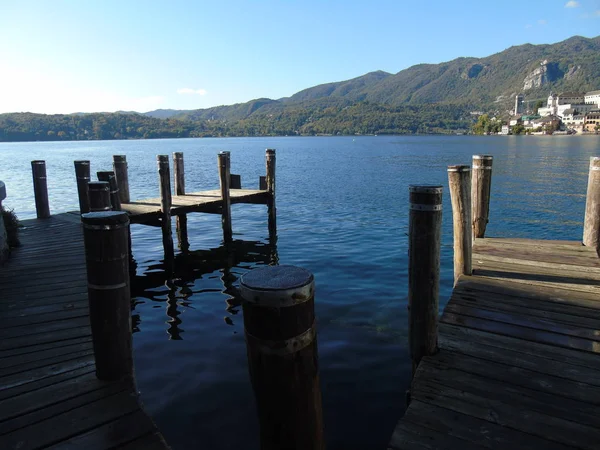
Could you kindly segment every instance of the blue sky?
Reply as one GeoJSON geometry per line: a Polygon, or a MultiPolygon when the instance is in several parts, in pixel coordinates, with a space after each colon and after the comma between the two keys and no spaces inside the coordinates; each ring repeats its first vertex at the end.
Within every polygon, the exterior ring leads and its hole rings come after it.
{"type": "Polygon", "coordinates": [[[365,1],[274,1],[214,0],[210,1],[96,0],[0,0],[0,112],[30,111],[44,113],[59,113],[126,110],[146,111],[159,108],[193,109],[242,102],[261,97],[280,98],[317,84],[348,79],[376,70],[396,72],[418,63],[436,63],[462,56],[486,56],[514,45],[558,42],[574,35],[590,37],[600,35],[600,0],[500,1],[365,1]]]}

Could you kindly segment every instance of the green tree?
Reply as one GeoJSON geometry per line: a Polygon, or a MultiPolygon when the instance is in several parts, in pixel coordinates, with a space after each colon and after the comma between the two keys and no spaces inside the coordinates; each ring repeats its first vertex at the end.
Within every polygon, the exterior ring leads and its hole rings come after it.
{"type": "Polygon", "coordinates": [[[543,107],[544,103],[542,100],[538,100],[535,104],[534,109],[534,114],[538,115],[539,108],[543,107]]]}

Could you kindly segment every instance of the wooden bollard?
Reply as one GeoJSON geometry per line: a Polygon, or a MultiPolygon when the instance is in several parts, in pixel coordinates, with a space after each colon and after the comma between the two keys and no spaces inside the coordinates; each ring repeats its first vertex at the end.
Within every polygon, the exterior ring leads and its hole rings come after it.
{"type": "Polygon", "coordinates": [[[120,203],[130,203],[130,196],[128,176],[128,167],[125,155],[113,155],[113,167],[117,183],[119,194],[120,203]]]}
{"type": "Polygon", "coordinates": [[[131,303],[129,281],[129,253],[128,236],[129,220],[126,212],[108,211],[82,214],[82,219],[86,259],[88,286],[89,313],[96,367],[96,376],[102,380],[116,380],[133,377],[133,371],[131,317],[131,303]]]}
{"type": "Polygon", "coordinates": [[[267,176],[259,176],[259,190],[267,190],[266,177],[267,176]]]}
{"type": "Polygon", "coordinates": [[[109,211],[113,209],[110,201],[110,186],[108,182],[104,181],[99,181],[95,182],[93,181],[88,183],[88,189],[90,205],[90,211],[93,212],[109,211]]]}
{"type": "Polygon", "coordinates": [[[230,174],[230,189],[242,189],[241,180],[241,175],[237,174],[230,174]]]}
{"type": "Polygon", "coordinates": [[[48,196],[47,181],[46,166],[45,161],[39,160],[31,161],[33,181],[34,195],[36,207],[36,214],[38,219],[50,218],[50,213],[48,196]]]}
{"type": "Polygon", "coordinates": [[[586,201],[586,205],[584,223],[583,244],[596,249],[600,256],[600,157],[591,157],[590,162],[586,201]]]}
{"type": "Polygon", "coordinates": [[[432,355],[437,352],[438,313],[439,305],[440,250],[442,215],[442,186],[418,185],[411,185],[409,189],[410,201],[409,228],[409,289],[408,296],[409,318],[409,344],[413,370],[413,376],[422,357],[432,355]]]}
{"type": "Polygon", "coordinates": [[[472,275],[472,227],[471,222],[472,218],[471,205],[471,170],[469,166],[465,165],[448,166],[449,187],[452,206],[454,247],[454,283],[456,283],[460,275],[472,275]]]}
{"type": "Polygon", "coordinates": [[[489,209],[491,188],[492,170],[493,157],[489,155],[473,155],[472,166],[472,183],[471,188],[473,224],[473,234],[475,238],[483,238],[485,235],[486,227],[489,220],[489,209]]]}
{"type": "Polygon", "coordinates": [[[75,170],[78,193],[79,204],[80,208],[81,215],[90,211],[89,195],[88,190],[88,184],[90,180],[90,160],[80,160],[78,161],[74,161],[75,170]]]}
{"type": "Polygon", "coordinates": [[[185,184],[184,165],[183,152],[174,152],[173,155],[174,179],[175,187],[175,195],[179,196],[181,195],[185,195],[185,184]]]}
{"type": "Polygon", "coordinates": [[[230,187],[230,153],[226,151],[222,151],[218,155],[219,176],[221,193],[223,203],[222,208],[222,224],[224,241],[232,241],[232,235],[231,210],[230,187]]]}
{"type": "Polygon", "coordinates": [[[174,254],[174,248],[171,223],[171,215],[172,197],[170,181],[170,176],[169,159],[168,155],[157,155],[157,162],[159,175],[161,210],[161,224],[163,239],[163,245],[166,265],[171,265],[174,254]]]}
{"type": "Polygon", "coordinates": [[[256,398],[260,426],[261,450],[321,450],[325,448],[323,433],[321,395],[319,380],[315,317],[314,310],[314,277],[309,271],[293,266],[268,266],[250,271],[241,277],[240,292],[243,299],[244,324],[250,375],[256,398]]]}
{"type": "Polygon", "coordinates": [[[109,183],[110,193],[110,198],[111,202],[112,210],[119,211],[121,210],[121,203],[119,194],[119,190],[115,175],[113,171],[98,171],[97,176],[99,181],[105,181],[109,183]]]}
{"type": "Polygon", "coordinates": [[[273,238],[276,234],[276,169],[276,156],[275,149],[267,149],[265,157],[266,159],[266,186],[270,196],[267,204],[268,210],[268,223],[269,235],[273,238]]]}

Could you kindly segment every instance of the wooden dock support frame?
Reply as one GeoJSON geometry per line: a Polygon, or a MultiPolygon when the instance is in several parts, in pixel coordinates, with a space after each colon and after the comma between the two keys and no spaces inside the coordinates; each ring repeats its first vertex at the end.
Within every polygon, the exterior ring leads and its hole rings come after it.
{"type": "Polygon", "coordinates": [[[171,215],[172,197],[170,181],[170,174],[169,159],[168,155],[157,155],[157,161],[159,177],[161,208],[161,225],[163,241],[163,245],[165,258],[165,266],[171,266],[174,258],[174,248],[171,221],[171,215]]]}
{"type": "Polygon", "coordinates": [[[460,275],[472,275],[472,239],[473,231],[471,223],[472,218],[471,203],[471,170],[469,166],[465,165],[448,166],[449,187],[452,206],[453,224],[454,252],[454,284],[456,284],[460,275]]]}
{"type": "Polygon", "coordinates": [[[34,193],[36,209],[36,214],[38,219],[42,219],[50,217],[47,183],[46,164],[44,160],[36,160],[32,161],[31,160],[34,193]]]}
{"type": "Polygon", "coordinates": [[[411,185],[409,189],[410,203],[409,226],[409,289],[408,296],[409,318],[409,343],[413,372],[413,376],[422,357],[432,355],[437,352],[439,301],[440,255],[442,212],[442,186],[422,185],[411,185]]]}
{"type": "Polygon", "coordinates": [[[267,204],[268,210],[268,226],[269,234],[271,241],[276,240],[276,227],[277,229],[276,220],[276,154],[275,149],[267,149],[265,157],[266,159],[266,189],[270,194],[270,198],[267,204]]]}
{"type": "Polygon", "coordinates": [[[82,219],[86,259],[88,286],[89,310],[97,377],[102,380],[119,380],[133,377],[131,314],[131,303],[129,281],[129,247],[128,243],[129,227],[129,220],[126,212],[107,211],[82,214],[82,219]]]}
{"type": "Polygon", "coordinates": [[[314,277],[308,270],[292,266],[268,266],[248,272],[241,277],[240,290],[243,301],[243,312],[250,377],[255,393],[260,425],[261,450],[323,450],[325,446],[323,432],[321,396],[319,381],[316,330],[314,307],[314,277]]]}
{"type": "Polygon", "coordinates": [[[491,188],[492,170],[493,157],[490,155],[473,155],[472,166],[472,185],[471,190],[473,222],[473,233],[475,238],[483,238],[485,234],[487,224],[489,221],[489,209],[491,188]]]}
{"type": "Polygon", "coordinates": [[[590,247],[595,248],[600,256],[600,157],[591,157],[590,162],[586,201],[586,206],[584,223],[583,244],[590,247]]]}
{"type": "Polygon", "coordinates": [[[119,197],[121,203],[130,203],[130,197],[128,177],[128,167],[125,155],[113,155],[113,167],[119,191],[119,197]]]}
{"type": "Polygon", "coordinates": [[[97,176],[99,181],[104,181],[109,183],[110,193],[110,198],[112,210],[119,211],[121,210],[121,203],[119,194],[119,190],[114,171],[98,171],[97,176]]]}
{"type": "Polygon", "coordinates": [[[222,207],[222,220],[223,236],[225,243],[232,240],[231,206],[230,191],[230,152],[226,151],[221,151],[218,155],[218,159],[219,175],[221,194],[223,202],[222,207]]]}
{"type": "Polygon", "coordinates": [[[90,206],[88,188],[88,184],[91,180],[90,167],[90,160],[79,160],[74,162],[75,169],[79,203],[80,209],[81,215],[90,211],[90,206]]]}
{"type": "Polygon", "coordinates": [[[88,188],[90,207],[90,212],[95,212],[108,211],[112,210],[112,206],[110,200],[110,186],[108,182],[104,181],[98,181],[96,182],[92,181],[88,183],[88,188]]]}

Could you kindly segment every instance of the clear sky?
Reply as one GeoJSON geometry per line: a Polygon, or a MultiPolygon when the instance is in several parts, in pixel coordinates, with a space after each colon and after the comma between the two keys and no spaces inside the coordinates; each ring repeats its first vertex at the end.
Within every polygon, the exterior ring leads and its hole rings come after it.
{"type": "Polygon", "coordinates": [[[169,0],[0,0],[0,113],[25,111],[52,113],[133,110],[142,112],[159,108],[191,109],[243,102],[259,97],[280,98],[321,83],[349,79],[378,69],[394,73],[417,63],[436,63],[462,56],[485,56],[522,43],[554,43],[575,35],[590,37],[600,35],[600,0],[463,1],[459,0],[361,0],[279,0],[252,1],[232,0],[189,1],[169,0]]]}

